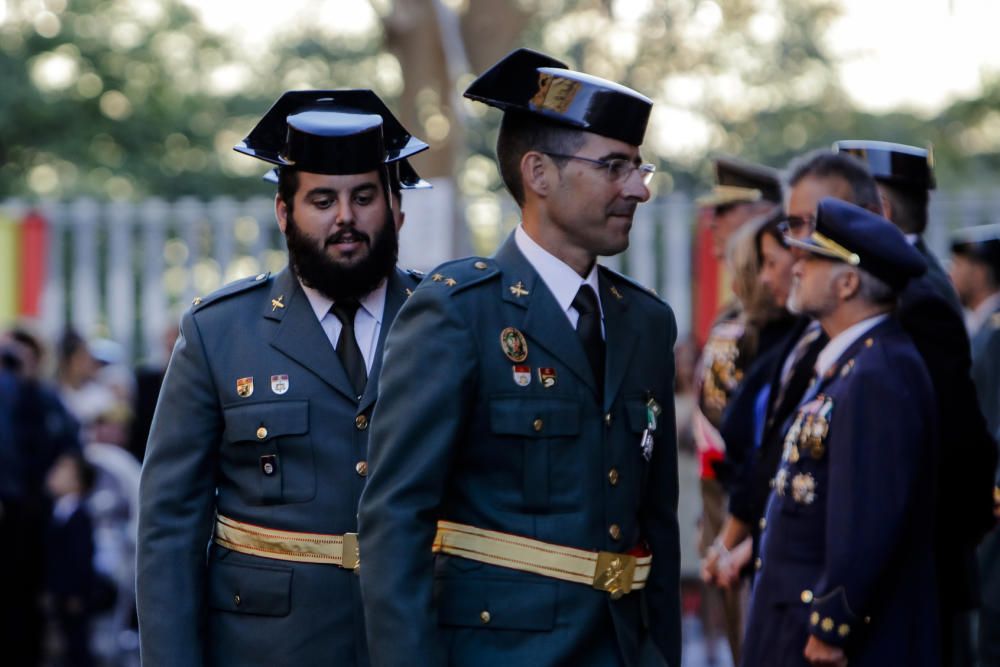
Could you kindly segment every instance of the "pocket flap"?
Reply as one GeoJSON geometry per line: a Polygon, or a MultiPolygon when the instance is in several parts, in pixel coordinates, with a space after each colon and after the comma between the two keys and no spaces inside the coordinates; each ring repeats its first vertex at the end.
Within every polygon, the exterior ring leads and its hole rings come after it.
{"type": "Polygon", "coordinates": [[[225,429],[225,436],[230,442],[241,441],[266,441],[275,437],[305,434],[308,430],[308,401],[271,401],[224,407],[225,429]]]}
{"type": "Polygon", "coordinates": [[[493,434],[514,435],[525,437],[554,437],[578,435],[580,430],[580,406],[575,400],[553,399],[499,398],[490,398],[490,421],[493,434]]]}
{"type": "Polygon", "coordinates": [[[514,580],[500,580],[470,577],[458,579],[439,579],[436,583],[436,588],[439,624],[446,626],[475,627],[491,629],[539,631],[549,631],[554,627],[557,595],[557,587],[555,582],[514,580]]]}
{"type": "Polygon", "coordinates": [[[291,568],[271,566],[259,566],[216,561],[210,566],[209,577],[208,603],[210,608],[223,611],[270,616],[286,616],[290,610],[291,582],[293,573],[291,568]]]}

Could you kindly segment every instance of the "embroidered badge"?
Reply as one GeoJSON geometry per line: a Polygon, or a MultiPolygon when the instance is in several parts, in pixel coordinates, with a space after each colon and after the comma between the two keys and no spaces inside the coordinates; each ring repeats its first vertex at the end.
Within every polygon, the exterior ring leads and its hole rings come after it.
{"type": "Polygon", "coordinates": [[[539,381],[544,388],[550,388],[555,386],[557,378],[556,369],[547,367],[543,368],[539,367],[537,371],[538,373],[539,381]]]}
{"type": "Polygon", "coordinates": [[[500,333],[500,342],[502,351],[509,360],[515,363],[521,363],[527,358],[528,352],[528,346],[524,335],[517,329],[513,327],[507,327],[500,333]]]}
{"type": "Polygon", "coordinates": [[[530,366],[514,365],[512,368],[514,381],[518,386],[525,387],[529,385],[531,381],[531,370],[530,366]]]}
{"type": "Polygon", "coordinates": [[[289,380],[288,375],[284,374],[272,375],[270,378],[271,389],[273,393],[280,395],[285,394],[289,389],[289,380]]]}
{"type": "Polygon", "coordinates": [[[532,107],[553,111],[560,114],[566,113],[574,98],[581,87],[581,83],[564,77],[547,73],[539,73],[538,90],[529,102],[532,107]]]}
{"type": "Polygon", "coordinates": [[[513,295],[518,298],[528,295],[529,291],[524,288],[523,282],[519,281],[514,285],[513,285],[508,288],[513,295]]]}
{"type": "Polygon", "coordinates": [[[252,395],[254,390],[254,384],[253,377],[244,377],[236,380],[236,390],[239,397],[246,398],[252,395]]]}
{"type": "Polygon", "coordinates": [[[271,299],[272,313],[277,309],[283,309],[286,307],[283,303],[283,295],[279,295],[276,299],[271,299]]]}

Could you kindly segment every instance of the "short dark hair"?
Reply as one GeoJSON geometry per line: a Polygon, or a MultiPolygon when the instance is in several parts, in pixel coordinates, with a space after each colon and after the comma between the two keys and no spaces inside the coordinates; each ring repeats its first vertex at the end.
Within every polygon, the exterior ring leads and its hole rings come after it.
{"type": "Polygon", "coordinates": [[[879,182],[879,186],[883,191],[891,206],[891,221],[905,233],[910,234],[922,234],[926,229],[928,222],[928,212],[929,196],[927,188],[902,187],[884,182],[879,182]]]}
{"type": "Polygon", "coordinates": [[[289,213],[293,213],[295,193],[297,192],[299,185],[299,180],[298,169],[283,166],[278,168],[278,194],[287,207],[289,213]]]}
{"type": "MultiPolygon", "coordinates": [[[[570,155],[576,152],[585,143],[585,136],[581,131],[565,127],[537,116],[513,111],[506,111],[503,117],[498,137],[496,150],[500,173],[505,185],[518,204],[523,207],[525,200],[524,185],[521,177],[520,162],[525,153],[532,151],[570,155]]],[[[567,161],[562,158],[552,158],[560,169],[567,161]]]]}
{"type": "Polygon", "coordinates": [[[821,178],[835,177],[843,179],[850,187],[854,204],[863,207],[880,211],[882,207],[877,184],[865,164],[856,158],[846,153],[836,153],[820,148],[792,161],[787,169],[789,189],[793,188],[802,180],[808,177],[821,178]]]}

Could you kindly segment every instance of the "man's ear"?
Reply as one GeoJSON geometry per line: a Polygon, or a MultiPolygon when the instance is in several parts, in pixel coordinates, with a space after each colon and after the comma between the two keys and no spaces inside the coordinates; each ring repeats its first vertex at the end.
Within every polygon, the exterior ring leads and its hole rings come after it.
{"type": "Polygon", "coordinates": [[[537,151],[528,151],[522,156],[520,164],[522,182],[526,193],[530,190],[540,197],[544,197],[549,194],[550,188],[548,169],[543,154],[537,151]]]}
{"type": "Polygon", "coordinates": [[[287,222],[287,206],[280,194],[275,194],[275,215],[280,229],[283,234],[286,232],[287,222]]]}
{"type": "Polygon", "coordinates": [[[861,279],[859,273],[854,270],[848,270],[843,272],[839,279],[840,285],[838,289],[838,295],[842,301],[847,301],[855,297],[859,292],[861,279]]]}

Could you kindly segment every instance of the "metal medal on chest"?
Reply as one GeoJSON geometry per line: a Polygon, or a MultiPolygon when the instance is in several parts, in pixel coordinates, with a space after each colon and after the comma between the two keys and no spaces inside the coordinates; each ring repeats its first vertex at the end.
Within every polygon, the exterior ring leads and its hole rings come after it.
{"type": "Polygon", "coordinates": [[[289,389],[289,377],[285,374],[280,374],[270,376],[271,389],[275,394],[280,395],[285,394],[289,389]]]}
{"type": "Polygon", "coordinates": [[[236,380],[236,391],[239,397],[246,398],[252,395],[254,390],[254,384],[253,377],[244,377],[236,380]]]}
{"type": "Polygon", "coordinates": [[[531,381],[531,370],[530,366],[518,365],[514,365],[512,368],[514,381],[519,386],[524,387],[529,385],[531,381]]]}
{"type": "Polygon", "coordinates": [[[527,342],[523,334],[517,329],[513,327],[508,327],[503,329],[500,335],[500,342],[502,351],[508,359],[516,364],[524,362],[528,355],[528,347],[527,342]]]}

